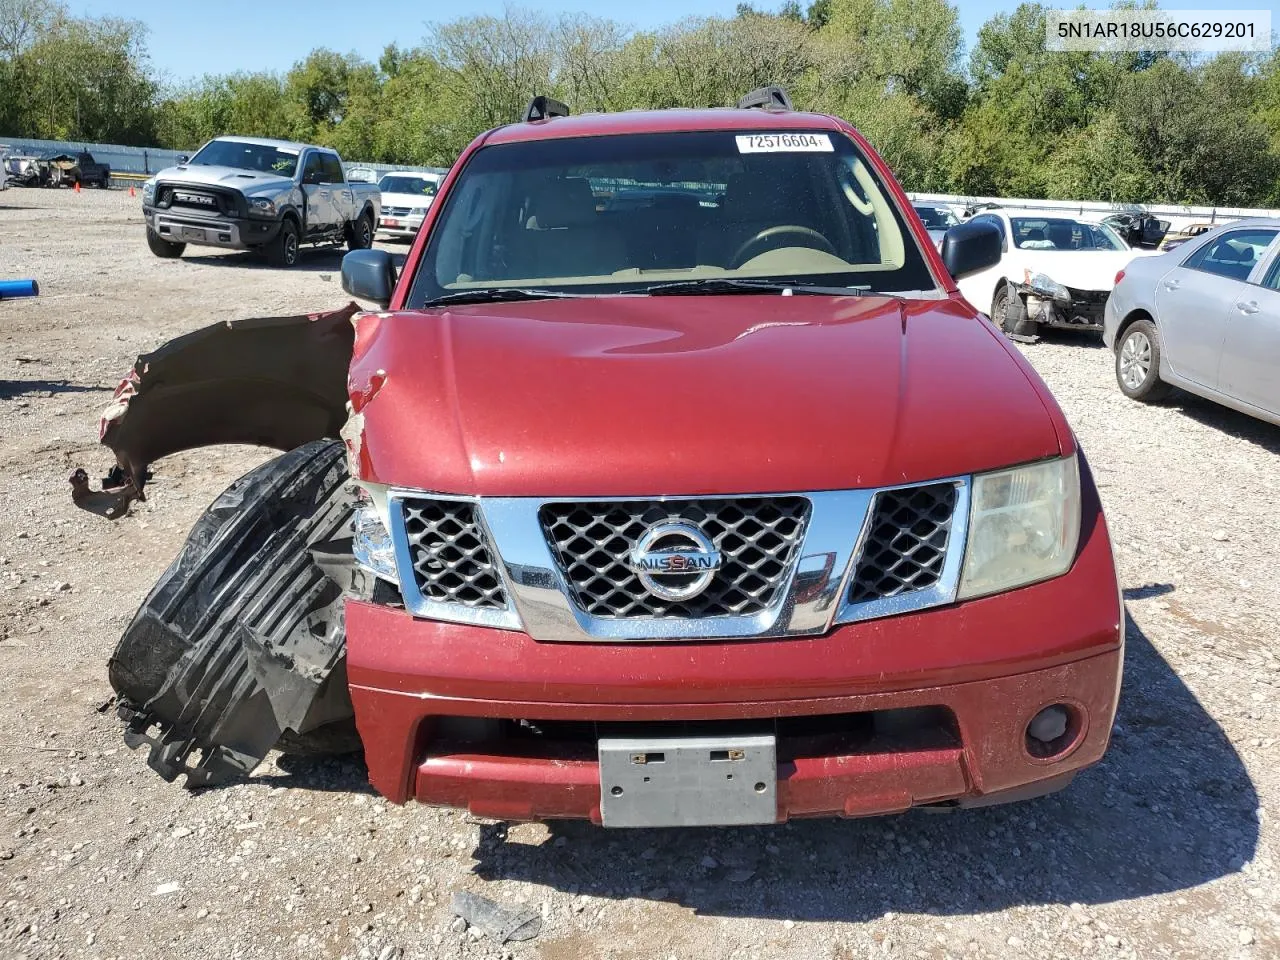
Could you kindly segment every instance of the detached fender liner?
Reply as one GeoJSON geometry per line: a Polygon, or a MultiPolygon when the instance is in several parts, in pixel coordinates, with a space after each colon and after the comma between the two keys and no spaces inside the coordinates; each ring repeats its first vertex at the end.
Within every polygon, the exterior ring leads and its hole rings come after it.
{"type": "Polygon", "coordinates": [[[149,747],[149,765],[169,781],[185,773],[188,787],[206,786],[248,774],[274,745],[288,752],[350,752],[360,749],[346,679],[342,586],[323,571],[311,554],[350,537],[351,506],[344,447],[340,441],[311,441],[252,470],[222,493],[194,526],[180,554],[151,591],[123,635],[109,663],[109,680],[119,696],[119,714],[127,723],[125,738],[130,747],[149,747]]]}

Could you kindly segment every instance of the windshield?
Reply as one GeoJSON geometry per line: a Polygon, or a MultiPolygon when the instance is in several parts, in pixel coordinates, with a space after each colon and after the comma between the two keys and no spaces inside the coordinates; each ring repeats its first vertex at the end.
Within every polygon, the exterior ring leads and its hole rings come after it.
{"type": "Polygon", "coordinates": [[[213,140],[207,144],[188,162],[193,165],[223,166],[238,169],[275,174],[291,178],[296,171],[298,160],[298,149],[271,145],[224,140],[213,140]]]}
{"type": "Polygon", "coordinates": [[[426,197],[434,197],[437,187],[436,182],[419,177],[389,175],[383,177],[379,183],[380,192],[390,193],[420,195],[426,197]]]}
{"type": "Polygon", "coordinates": [[[449,193],[409,295],[411,308],[455,291],[509,286],[582,293],[640,292],[659,283],[724,278],[776,278],[790,283],[891,291],[935,290],[936,286],[920,250],[877,177],[851,140],[835,131],[750,134],[728,131],[621,135],[522,142],[485,147],[476,152],[449,193]]]}
{"type": "Polygon", "coordinates": [[[931,230],[938,229],[943,230],[958,225],[958,220],[951,211],[943,208],[916,206],[915,209],[926,228],[931,230]]]}
{"type": "Polygon", "coordinates": [[[1088,223],[1065,218],[1012,218],[1013,241],[1016,248],[1068,251],[1124,250],[1129,248],[1110,227],[1097,223],[1088,223]]]}

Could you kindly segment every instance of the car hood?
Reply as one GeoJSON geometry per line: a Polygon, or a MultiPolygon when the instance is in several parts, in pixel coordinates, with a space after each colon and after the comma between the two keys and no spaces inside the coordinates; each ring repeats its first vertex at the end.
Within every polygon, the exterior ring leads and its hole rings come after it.
{"type": "Polygon", "coordinates": [[[425,209],[430,207],[433,198],[424,196],[420,194],[394,193],[381,193],[383,206],[408,207],[421,207],[425,209]]]}
{"type": "Polygon", "coordinates": [[[248,192],[291,187],[294,181],[290,178],[271,173],[259,172],[228,167],[204,165],[185,165],[166,168],[157,175],[157,180],[167,182],[231,187],[248,192]]]}
{"type": "Polygon", "coordinates": [[[353,414],[344,431],[357,472],[366,480],[436,491],[508,496],[612,496],[804,491],[890,485],[975,472],[1058,455],[1072,442],[1055,404],[1028,365],[991,326],[955,300],[750,296],[581,298],[358,316],[349,384],[353,414]]]}
{"type": "Polygon", "coordinates": [[[1150,255],[1153,251],[1131,249],[1119,251],[1042,251],[1021,249],[1017,251],[1016,265],[1021,268],[1016,274],[1010,274],[1013,280],[1022,282],[1021,269],[1030,270],[1032,274],[1043,273],[1056,282],[1079,290],[1108,291],[1113,288],[1116,273],[1138,257],[1150,255]]]}

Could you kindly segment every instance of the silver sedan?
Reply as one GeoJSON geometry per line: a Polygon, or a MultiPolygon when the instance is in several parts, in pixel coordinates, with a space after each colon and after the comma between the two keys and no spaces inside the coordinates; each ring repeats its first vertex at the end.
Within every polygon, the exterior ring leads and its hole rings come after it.
{"type": "Polygon", "coordinates": [[[1133,260],[1120,274],[1105,307],[1104,340],[1115,353],[1117,378],[1121,390],[1131,398],[1154,403],[1175,386],[1261,419],[1280,425],[1280,239],[1280,218],[1236,221],[1208,232],[1164,254],[1133,260]]]}

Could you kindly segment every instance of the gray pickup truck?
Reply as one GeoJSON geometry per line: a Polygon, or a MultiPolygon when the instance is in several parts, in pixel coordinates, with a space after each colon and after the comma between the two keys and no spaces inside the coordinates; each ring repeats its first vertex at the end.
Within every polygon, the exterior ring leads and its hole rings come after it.
{"type": "Polygon", "coordinates": [[[226,136],[207,142],[191,159],[159,172],[143,186],[143,201],[148,246],[157,257],[178,258],[187,244],[262,251],[273,265],[294,266],[302,243],[325,245],[345,242],[351,250],[370,248],[380,215],[380,193],[377,185],[347,181],[338,153],[318,146],[268,139],[226,136]]]}

